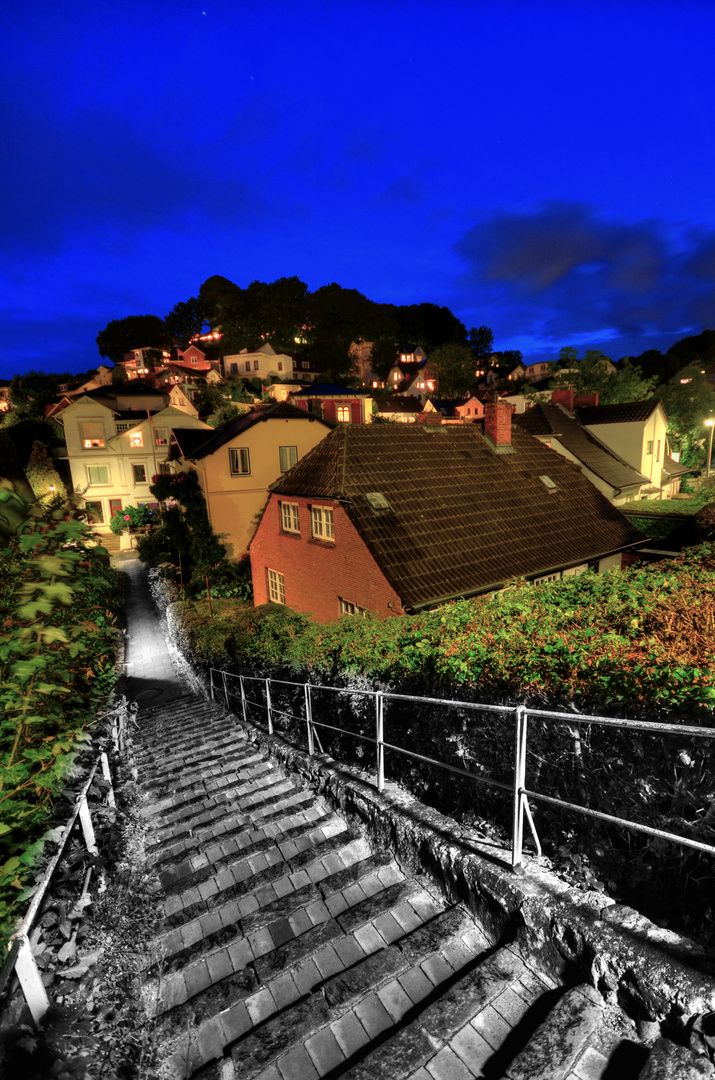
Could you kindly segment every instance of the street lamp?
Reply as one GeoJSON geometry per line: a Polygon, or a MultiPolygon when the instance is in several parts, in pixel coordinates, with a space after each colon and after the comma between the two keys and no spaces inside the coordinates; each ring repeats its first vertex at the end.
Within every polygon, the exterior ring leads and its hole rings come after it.
{"type": "Polygon", "coordinates": [[[713,435],[715,431],[715,419],[705,419],[704,424],[710,428],[709,442],[707,459],[706,476],[708,478],[711,474],[711,465],[713,442],[713,435]]]}

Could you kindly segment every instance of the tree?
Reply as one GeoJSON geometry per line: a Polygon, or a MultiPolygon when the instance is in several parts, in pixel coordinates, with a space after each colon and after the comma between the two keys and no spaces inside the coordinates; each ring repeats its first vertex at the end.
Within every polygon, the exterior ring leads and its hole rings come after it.
{"type": "Polygon", "coordinates": [[[192,297],[188,301],[177,303],[169,314],[165,317],[164,322],[172,344],[179,348],[185,348],[195,336],[199,335],[210,326],[203,303],[198,297],[192,297]]]}
{"type": "Polygon", "coordinates": [[[17,375],[12,379],[9,390],[9,399],[14,411],[7,417],[14,423],[21,419],[32,419],[45,420],[45,407],[56,401],[58,383],[73,381],[73,376],[67,374],[63,375],[49,374],[34,369],[23,375],[17,375]]]}
{"type": "Polygon", "coordinates": [[[715,392],[697,367],[683,370],[658,389],[658,395],[664,406],[668,419],[667,429],[672,449],[681,452],[681,463],[692,466],[705,464],[707,430],[704,424],[705,419],[715,418],[715,392]]]}
{"type": "Polygon", "coordinates": [[[474,367],[481,368],[488,366],[488,361],[493,351],[494,336],[490,328],[483,325],[477,328],[473,326],[469,332],[469,343],[472,353],[474,367]]]}
{"type": "Polygon", "coordinates": [[[355,357],[350,352],[351,341],[334,335],[326,334],[316,336],[307,353],[312,365],[324,374],[326,381],[340,385],[350,381],[355,378],[355,357]]]}
{"type": "Polygon", "coordinates": [[[68,494],[64,484],[45,445],[39,441],[35,439],[26,469],[26,476],[32,488],[36,498],[63,505],[67,501],[68,494]]]}
{"type": "Polygon", "coordinates": [[[104,329],[99,332],[96,339],[100,355],[117,363],[122,359],[123,355],[132,349],[145,347],[161,349],[169,346],[170,342],[169,334],[163,320],[156,315],[132,315],[121,319],[111,320],[104,329]]]}
{"type": "Polygon", "coordinates": [[[429,358],[429,365],[437,374],[439,393],[441,397],[460,397],[472,392],[476,389],[477,381],[475,374],[475,358],[472,349],[467,345],[454,343],[441,346],[431,352],[429,358]]]}
{"type": "Polygon", "coordinates": [[[199,392],[194,399],[194,404],[198,410],[200,419],[205,420],[219,409],[227,404],[226,400],[221,392],[216,386],[206,385],[199,392]]]}
{"type": "Polygon", "coordinates": [[[372,371],[379,377],[381,381],[385,381],[390,370],[397,361],[399,354],[399,348],[397,344],[393,339],[387,338],[380,338],[373,343],[370,355],[370,366],[372,371]]]}

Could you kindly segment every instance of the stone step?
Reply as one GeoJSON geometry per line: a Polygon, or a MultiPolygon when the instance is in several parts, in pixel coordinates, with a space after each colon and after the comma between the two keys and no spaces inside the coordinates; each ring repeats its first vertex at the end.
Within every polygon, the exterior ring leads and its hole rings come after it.
{"type": "MultiPolygon", "coordinates": [[[[291,813],[303,813],[310,819],[325,816],[327,812],[322,802],[316,800],[312,792],[302,789],[268,802],[263,808],[254,809],[249,813],[237,813],[235,808],[229,808],[228,816],[215,820],[208,824],[189,831],[168,844],[155,845],[155,857],[163,863],[173,858],[181,858],[191,851],[195,851],[207,843],[223,842],[254,827],[268,827],[274,822],[291,813]]],[[[152,845],[147,846],[152,851],[152,845]]]]}
{"type": "Polygon", "coordinates": [[[202,718],[195,731],[186,733],[185,737],[180,740],[170,734],[162,732],[156,732],[151,735],[152,740],[159,741],[161,749],[151,752],[139,751],[137,761],[142,770],[143,775],[149,781],[153,781],[157,776],[170,775],[171,770],[186,765],[190,767],[195,763],[197,746],[200,742],[202,754],[215,751],[220,753],[221,749],[236,743],[246,743],[246,738],[232,726],[220,725],[208,718],[202,718]]]}
{"type": "Polygon", "coordinates": [[[180,777],[167,776],[164,770],[154,782],[143,779],[142,788],[147,797],[159,800],[165,792],[179,797],[194,785],[199,783],[206,777],[220,776],[227,769],[237,766],[245,760],[266,760],[264,756],[250,744],[246,740],[233,742],[230,746],[222,746],[213,752],[208,751],[199,762],[194,762],[193,766],[183,768],[180,777]]]}
{"type": "Polygon", "coordinates": [[[212,836],[201,838],[194,836],[173,846],[158,853],[154,861],[154,867],[159,874],[165,863],[176,864],[184,859],[199,860],[196,867],[205,861],[219,866],[226,860],[240,851],[251,853],[267,849],[275,841],[280,843],[333,816],[333,812],[323,807],[322,803],[311,801],[308,808],[300,810],[296,813],[280,812],[278,816],[262,825],[256,820],[257,828],[250,828],[250,822],[245,822],[230,835],[225,833],[221,841],[212,843],[212,836]],[[197,844],[205,848],[200,853],[196,851],[197,844]]]}
{"type": "Polygon", "coordinates": [[[191,749],[191,743],[204,738],[209,739],[218,735],[228,738],[241,732],[233,718],[225,716],[219,709],[202,707],[191,709],[187,709],[172,722],[168,723],[161,719],[147,720],[145,714],[141,714],[140,726],[137,736],[137,752],[142,764],[148,766],[161,763],[166,754],[179,754],[191,749]]]}
{"type": "Polygon", "coordinates": [[[246,754],[244,763],[239,762],[227,763],[223,772],[193,781],[190,786],[175,794],[144,804],[141,812],[143,817],[154,816],[156,828],[166,828],[192,815],[197,807],[208,798],[230,799],[240,803],[240,795],[260,786],[262,777],[268,779],[275,771],[275,766],[259,756],[246,754]],[[252,788],[245,787],[250,781],[252,788]]]}
{"type": "MultiPolygon", "coordinates": [[[[567,1080],[591,1043],[602,1019],[603,1011],[603,1002],[600,994],[589,985],[583,985],[566,992],[532,1036],[527,1045],[513,1060],[506,1071],[505,1080],[567,1080]]],[[[598,1062],[591,1061],[591,1066],[598,1068],[598,1062]]]]}

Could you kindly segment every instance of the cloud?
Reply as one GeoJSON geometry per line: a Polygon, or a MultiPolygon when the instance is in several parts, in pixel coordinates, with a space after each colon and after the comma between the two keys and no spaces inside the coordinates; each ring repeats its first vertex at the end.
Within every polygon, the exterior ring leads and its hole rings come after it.
{"type": "Polygon", "coordinates": [[[537,334],[541,340],[561,341],[578,334],[633,340],[715,325],[715,235],[699,230],[682,231],[675,240],[663,221],[654,220],[635,222],[609,220],[585,203],[551,202],[529,211],[500,212],[467,230],[455,246],[468,268],[462,287],[488,293],[502,319],[524,334],[537,334]]]}

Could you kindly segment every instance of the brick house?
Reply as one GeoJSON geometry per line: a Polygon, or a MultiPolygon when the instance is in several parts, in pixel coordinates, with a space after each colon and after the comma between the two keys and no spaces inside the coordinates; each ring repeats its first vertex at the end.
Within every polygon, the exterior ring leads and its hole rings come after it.
{"type": "Polygon", "coordinates": [[[255,603],[280,602],[322,621],[369,611],[380,617],[419,611],[455,598],[493,591],[515,577],[538,581],[621,567],[623,551],[642,542],[644,538],[573,466],[529,434],[511,426],[511,406],[498,402],[487,405],[484,424],[402,424],[341,426],[330,433],[313,451],[269,488],[271,493],[250,547],[255,603]]]}

